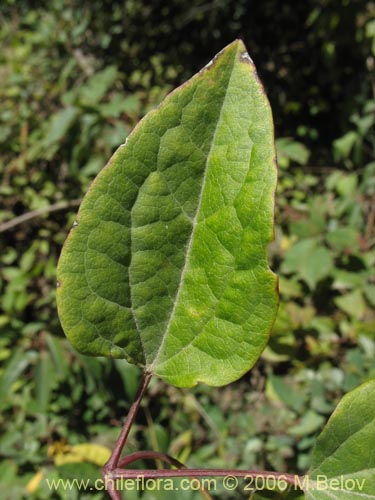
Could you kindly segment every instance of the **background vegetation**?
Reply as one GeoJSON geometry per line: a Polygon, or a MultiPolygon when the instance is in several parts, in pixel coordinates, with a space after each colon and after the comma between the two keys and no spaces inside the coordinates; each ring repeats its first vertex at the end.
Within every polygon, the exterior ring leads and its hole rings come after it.
{"type": "MultiPolygon", "coordinates": [[[[96,444],[111,448],[136,389],[139,371],[124,362],[78,356],[64,338],[55,309],[55,270],[59,252],[74,218],[77,205],[93,179],[139,119],[176,85],[185,81],[236,36],[243,38],[263,80],[274,111],[280,172],[275,240],[270,249],[270,261],[280,277],[281,304],[270,345],[252,372],[228,387],[213,390],[202,385],[190,391],[177,390],[154,379],[128,444],[129,451],[147,447],[167,451],[192,466],[255,467],[302,473],[308,468],[313,440],[343,394],[375,375],[375,230],[375,133],[375,2],[360,0],[306,0],[302,2],[267,0],[181,0],[142,2],[138,0],[52,0],[48,1],[2,0],[0,18],[0,149],[1,195],[0,316],[0,428],[0,496],[4,499],[101,499],[105,495],[94,491],[49,491],[45,478],[99,477],[97,463],[105,461],[106,449],[75,445],[96,444]],[[11,227],[5,223],[16,217],[41,208],[45,215],[11,227]],[[47,208],[56,203],[66,208],[49,212],[47,208]]],[[[245,498],[239,489],[236,494],[218,490],[215,498],[245,498]]],[[[145,494],[146,499],[170,498],[166,492],[145,494]]],[[[179,493],[180,498],[199,498],[198,493],[179,493]]],[[[126,496],[131,500],[139,497],[134,492],[126,496]]]]}

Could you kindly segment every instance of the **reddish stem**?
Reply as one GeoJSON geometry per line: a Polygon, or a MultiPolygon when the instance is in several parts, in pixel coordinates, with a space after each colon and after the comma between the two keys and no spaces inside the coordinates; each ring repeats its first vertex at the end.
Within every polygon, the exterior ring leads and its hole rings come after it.
{"type": "Polygon", "coordinates": [[[289,484],[296,485],[298,481],[299,476],[291,474],[267,471],[242,470],[234,469],[217,469],[193,468],[195,469],[185,468],[186,469],[170,470],[137,470],[131,469],[127,470],[119,469],[114,469],[108,477],[114,480],[122,478],[127,479],[133,479],[141,477],[146,479],[151,478],[153,479],[158,478],[193,477],[220,477],[233,476],[238,477],[269,478],[282,479],[289,484]]]}
{"type": "Polygon", "coordinates": [[[187,467],[176,459],[170,456],[160,452],[152,451],[139,451],[127,455],[120,460],[117,467],[124,468],[136,461],[148,459],[160,460],[165,462],[177,468],[185,468],[187,467]]]}
{"type": "Polygon", "coordinates": [[[116,489],[116,479],[135,479],[142,478],[146,479],[186,477],[220,477],[233,476],[239,478],[267,478],[282,479],[287,483],[295,486],[299,483],[300,477],[292,474],[266,471],[243,470],[231,469],[207,469],[203,468],[193,469],[187,468],[177,460],[163,453],[152,451],[140,451],[132,453],[120,459],[122,451],[137,413],[143,396],[148,386],[152,376],[150,373],[144,373],[134,401],[131,406],[120,435],[116,443],[110,458],[103,468],[103,479],[107,485],[107,491],[112,500],[121,500],[121,495],[116,489]],[[121,467],[125,467],[138,460],[144,459],[158,459],[168,463],[178,468],[177,470],[163,470],[121,469],[121,467]],[[107,484],[106,479],[112,479],[107,484]]]}
{"type": "MultiPolygon", "coordinates": [[[[104,466],[102,472],[102,476],[104,481],[114,469],[118,467],[121,454],[134,421],[140,405],[143,396],[148,386],[152,376],[150,373],[144,373],[141,381],[134,401],[131,406],[123,427],[119,437],[108,461],[104,466]]],[[[112,483],[108,487],[108,493],[113,500],[121,500],[121,496],[112,483]]]]}
{"type": "Polygon", "coordinates": [[[152,376],[150,373],[144,373],[143,377],[140,384],[134,401],[131,406],[123,427],[120,435],[117,441],[113,450],[110,458],[103,468],[104,473],[111,471],[117,467],[120,457],[128,436],[133,423],[137,413],[143,396],[148,386],[152,376]]]}
{"type": "MultiPolygon", "coordinates": [[[[179,469],[188,469],[185,465],[176,459],[166,454],[160,452],[152,451],[138,451],[127,455],[119,461],[119,467],[125,467],[136,461],[149,459],[158,460],[165,462],[179,469]]],[[[206,500],[212,500],[212,498],[206,490],[203,488],[200,490],[202,495],[206,500]]]]}

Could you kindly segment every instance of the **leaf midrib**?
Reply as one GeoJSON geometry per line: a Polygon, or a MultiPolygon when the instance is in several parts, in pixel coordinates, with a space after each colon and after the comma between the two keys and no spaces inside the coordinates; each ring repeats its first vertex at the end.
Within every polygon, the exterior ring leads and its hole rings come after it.
{"type": "Polygon", "coordinates": [[[223,112],[227,98],[229,89],[238,52],[238,49],[233,60],[230,75],[217,122],[213,136],[211,145],[207,155],[205,166],[204,174],[196,211],[192,223],[192,229],[186,251],[186,256],[184,266],[182,270],[178,287],[172,309],[167,322],[166,328],[161,340],[160,344],[153,361],[149,367],[149,370],[154,371],[168,335],[173,317],[177,307],[185,276],[188,266],[190,260],[191,250],[194,241],[195,231],[198,224],[197,220],[200,212],[201,204],[205,188],[209,168],[211,154],[214,146],[217,133],[220,127],[223,112]]]}

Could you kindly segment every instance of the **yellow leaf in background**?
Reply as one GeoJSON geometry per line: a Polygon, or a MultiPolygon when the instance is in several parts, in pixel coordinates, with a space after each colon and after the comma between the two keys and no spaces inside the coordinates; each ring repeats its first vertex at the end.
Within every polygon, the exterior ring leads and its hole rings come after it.
{"type": "Polygon", "coordinates": [[[103,466],[109,459],[111,454],[111,450],[104,446],[96,444],[92,444],[86,443],[88,444],[83,444],[77,445],[72,447],[75,452],[81,455],[85,460],[95,464],[99,466],[103,466]]]}
{"type": "Polygon", "coordinates": [[[67,444],[66,440],[59,440],[61,441],[56,441],[52,443],[52,444],[48,446],[48,455],[50,458],[54,458],[55,456],[63,453],[68,451],[71,447],[67,444]]]}
{"type": "Polygon", "coordinates": [[[55,465],[59,466],[70,463],[89,462],[93,463],[99,466],[103,466],[108,460],[112,452],[107,447],[100,445],[87,443],[71,446],[61,442],[57,442],[50,446],[48,452],[49,456],[53,457],[55,465]]]}
{"type": "Polygon", "coordinates": [[[32,493],[37,489],[44,476],[44,470],[42,469],[40,469],[30,480],[27,484],[26,487],[26,491],[31,494],[32,493]]]}
{"type": "Polygon", "coordinates": [[[282,235],[281,240],[281,248],[282,252],[284,252],[286,251],[295,243],[296,239],[294,235],[291,237],[286,236],[288,235],[282,235]]]}
{"type": "Polygon", "coordinates": [[[171,441],[168,452],[170,455],[174,456],[180,453],[184,448],[189,447],[191,446],[192,440],[192,430],[188,430],[181,433],[175,438],[171,441]]]}
{"type": "Polygon", "coordinates": [[[175,456],[180,462],[185,463],[191,454],[192,432],[190,429],[181,433],[174,439],[172,441],[169,447],[168,453],[172,456],[175,456]]]}

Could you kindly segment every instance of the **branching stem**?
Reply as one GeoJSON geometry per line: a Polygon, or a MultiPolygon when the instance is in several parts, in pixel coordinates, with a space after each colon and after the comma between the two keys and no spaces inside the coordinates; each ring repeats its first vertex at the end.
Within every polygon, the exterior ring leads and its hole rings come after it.
{"type": "Polygon", "coordinates": [[[64,201],[55,203],[48,206],[37,209],[26,213],[16,217],[8,221],[4,222],[0,224],[0,233],[7,231],[17,226],[37,217],[54,212],[71,208],[79,206],[82,200],[77,198],[76,200],[64,201]]]}
{"type": "Polygon", "coordinates": [[[278,472],[266,471],[244,470],[235,469],[193,468],[195,469],[185,468],[186,469],[170,470],[165,470],[155,469],[151,470],[131,469],[127,470],[119,469],[114,469],[108,477],[114,480],[122,478],[129,479],[139,478],[142,477],[146,479],[151,478],[165,478],[188,477],[219,477],[234,476],[240,478],[260,478],[283,479],[287,484],[296,485],[299,477],[301,481],[302,477],[292,474],[282,473],[278,472]]]}
{"type": "Polygon", "coordinates": [[[131,406],[123,427],[120,435],[117,441],[113,450],[110,458],[103,468],[103,473],[105,474],[109,472],[114,470],[118,465],[122,451],[124,447],[131,428],[135,419],[137,413],[143,396],[148,386],[152,376],[150,373],[144,373],[143,377],[141,381],[134,401],[131,406]]]}
{"type": "Polygon", "coordinates": [[[189,477],[193,478],[206,477],[228,477],[252,479],[263,478],[268,478],[272,480],[283,480],[285,483],[296,486],[301,483],[302,477],[291,474],[267,471],[208,468],[187,468],[180,462],[172,457],[162,453],[153,451],[140,451],[128,454],[121,459],[121,454],[134,421],[140,405],[143,396],[148,386],[152,376],[150,373],[145,373],[141,381],[136,395],[135,400],[131,406],[120,435],[116,443],[110,458],[103,468],[103,479],[108,493],[112,500],[121,500],[121,496],[119,492],[116,488],[116,481],[123,479],[134,479],[138,480],[143,479],[172,478],[185,478],[189,477]],[[146,470],[140,469],[123,469],[134,462],[148,459],[160,460],[178,468],[169,470],[159,469],[146,470]]]}

